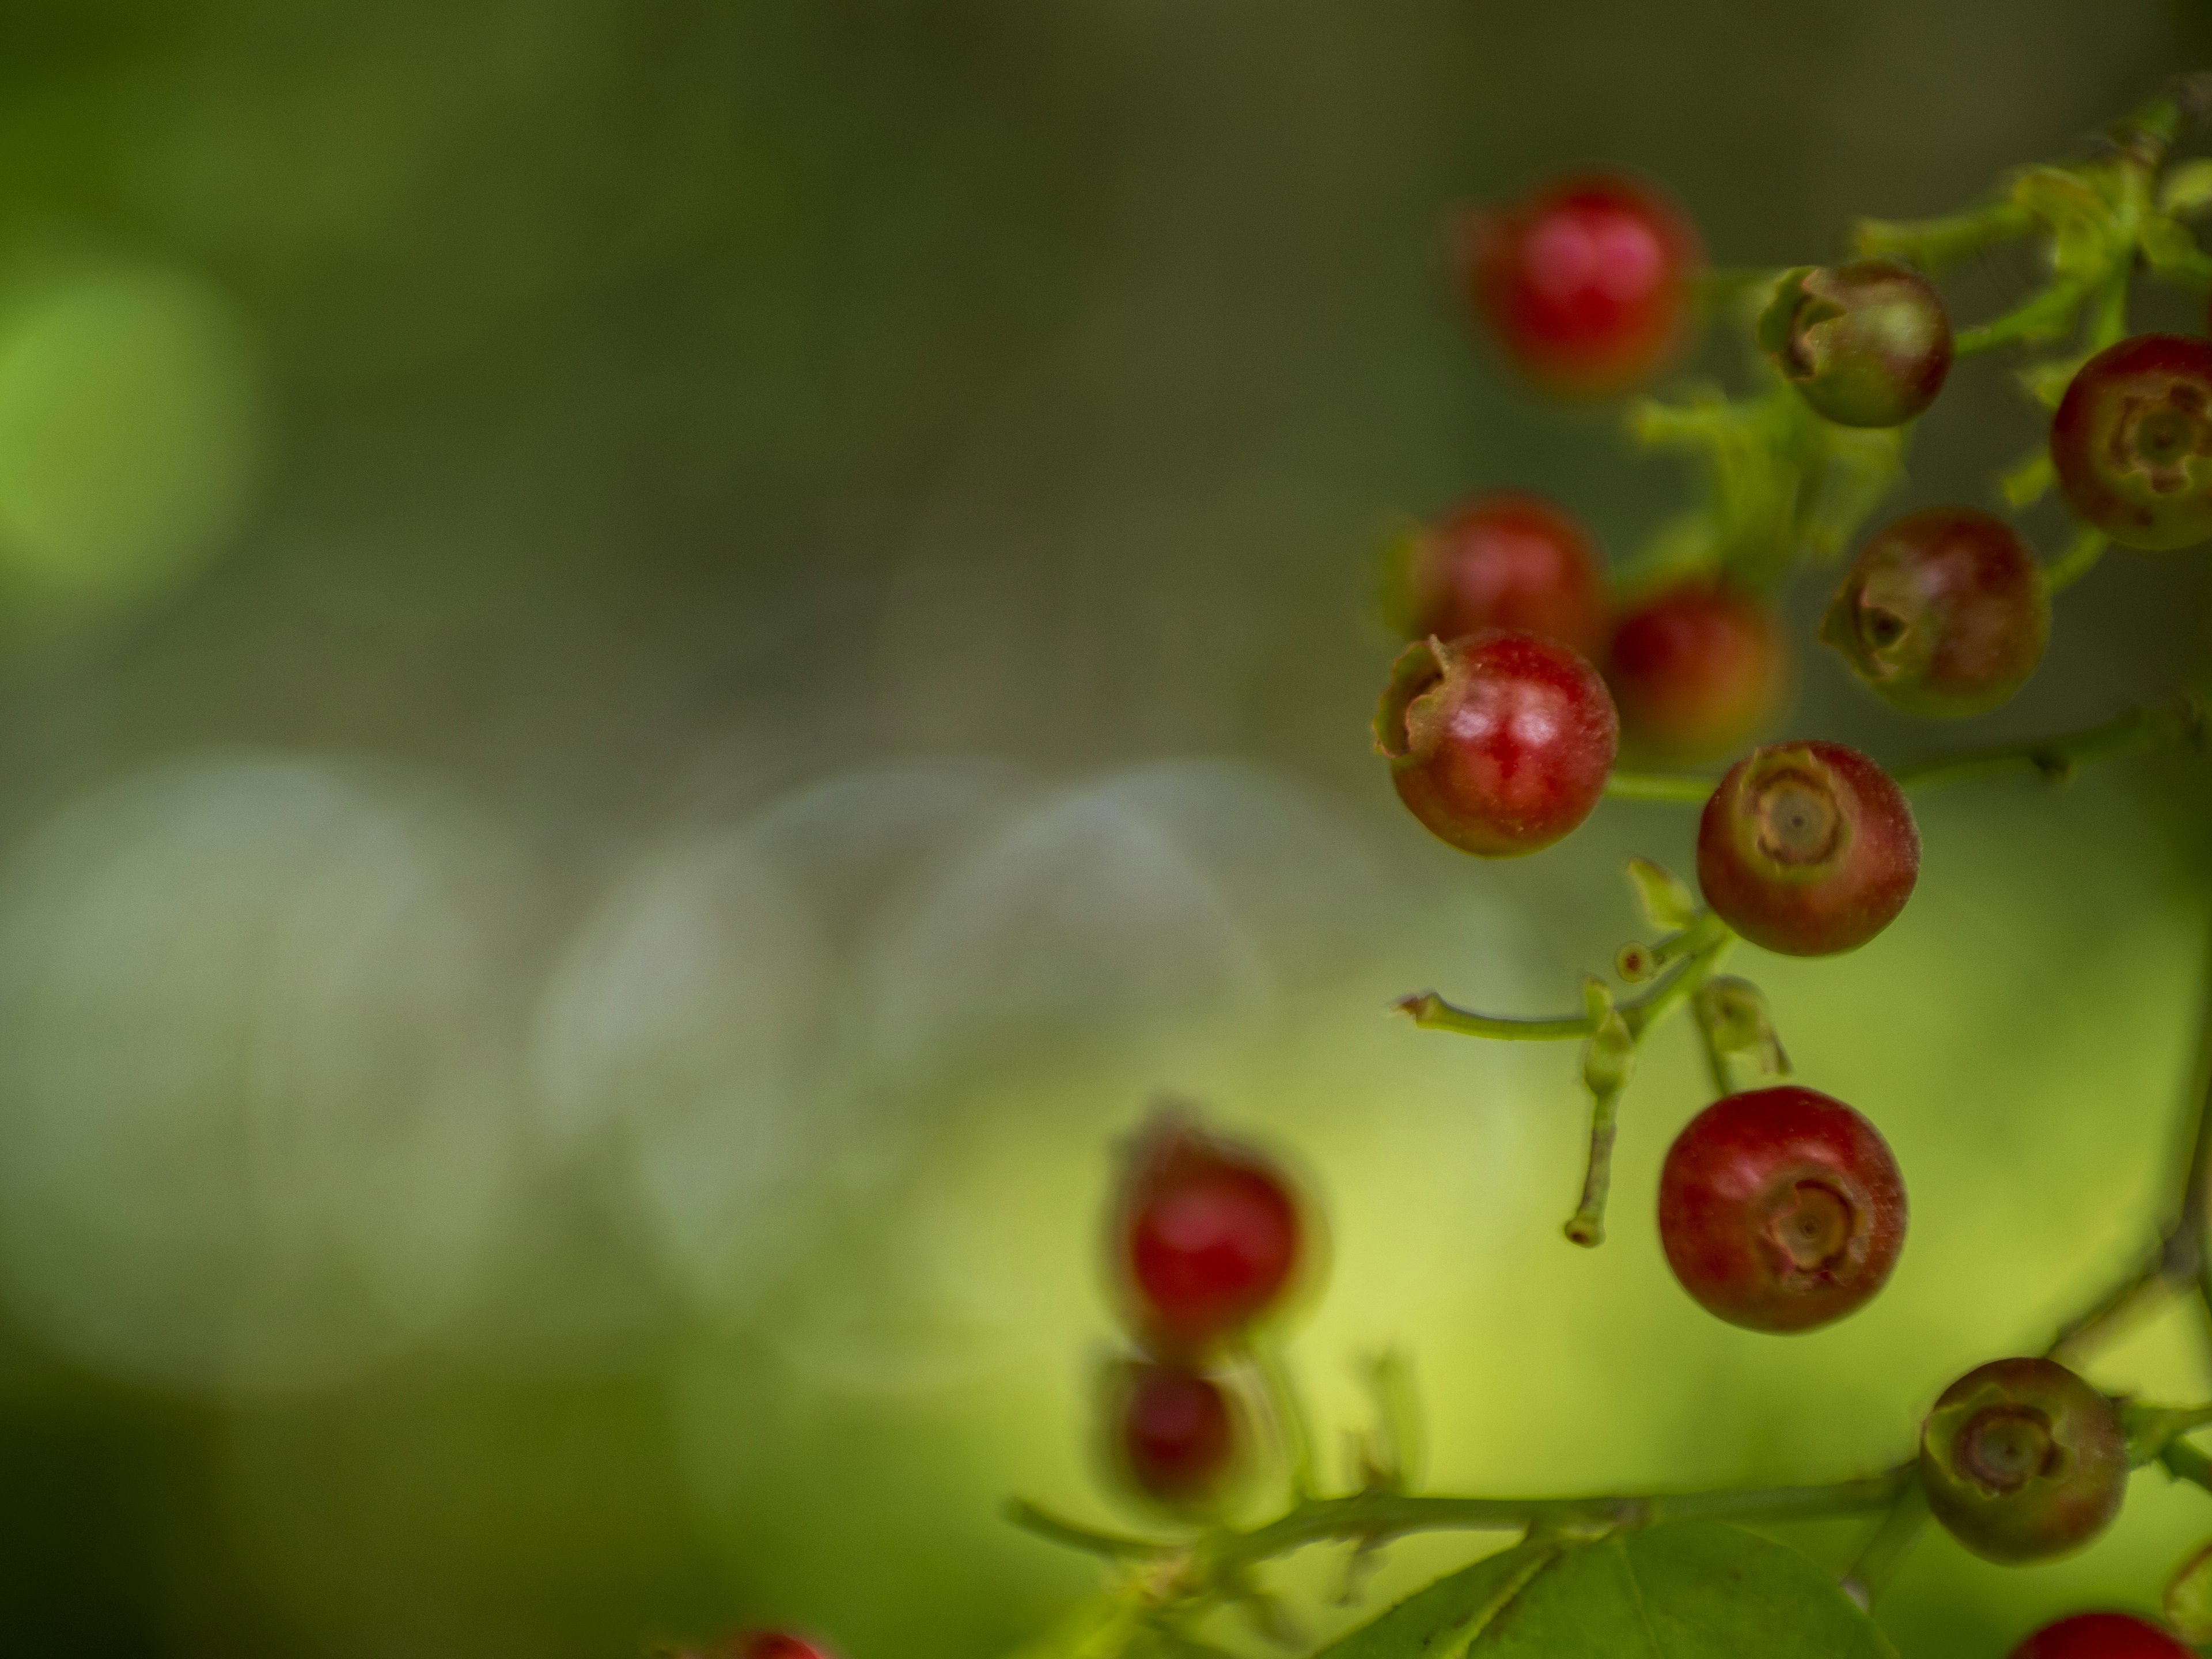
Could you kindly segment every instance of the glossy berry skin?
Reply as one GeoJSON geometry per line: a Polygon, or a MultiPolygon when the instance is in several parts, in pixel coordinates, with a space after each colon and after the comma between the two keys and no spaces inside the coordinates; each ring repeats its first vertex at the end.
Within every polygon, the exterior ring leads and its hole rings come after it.
{"type": "Polygon", "coordinates": [[[1158,1503],[1176,1507],[1200,1504],[1218,1493],[1236,1471],[1240,1439],[1237,1414],[1226,1392],[1208,1376],[1180,1365],[1135,1362],[1122,1367],[1113,1411],[1116,1463],[1135,1490],[1158,1503]]]}
{"type": "Polygon", "coordinates": [[[828,1650],[795,1636],[781,1632],[748,1632],[720,1639],[703,1648],[676,1650],[673,1659],[832,1659],[828,1650]]]}
{"type": "Polygon", "coordinates": [[[1669,362],[1682,341],[1689,313],[1688,273],[1702,261],[1695,231],[1678,208],[1650,185],[1609,173],[1557,180],[1513,205],[1470,213],[1460,228],[1462,278],[1475,309],[1516,368],[1547,390],[1571,396],[1601,396],[1625,391],[1650,378],[1669,362]]]}
{"type": "Polygon", "coordinates": [[[1871,538],[1836,593],[1822,623],[1821,638],[1840,653],[1862,680],[1892,705],[1909,714],[1948,719],[1987,712],[2008,700],[2039,664],[2049,640],[2051,607],[2043,567],[2025,542],[2001,519],[1967,507],[1940,507],[1910,514],[1871,538]]]}
{"type": "Polygon", "coordinates": [[[1919,1463],[1923,1488],[1935,1516],[1971,1551],[1995,1562],[2021,1563],[2053,1557],[2077,1548],[2103,1530],[2119,1511],[2129,1474],[2128,1449],[2119,1416],[2110,1401],[2071,1371],[2046,1358],[2021,1358],[1990,1362],[1959,1378],[1940,1397],[1923,1425],[1919,1463]]]}
{"type": "Polygon", "coordinates": [[[1808,1088],[1781,1085],[1724,1097],[1701,1112],[1678,1136],[1665,1160],[1660,1187],[1659,1224],[1667,1259],[1681,1285],[1706,1310],[1735,1325],[1769,1333],[1796,1333],[1832,1322],[1865,1304],[1885,1284],[1902,1249],[1908,1217],[1905,1188],[1894,1159],[1874,1126],[1847,1105],[1808,1088]]]}
{"type": "Polygon", "coordinates": [[[1411,639],[1451,639],[1492,628],[1534,633],[1593,659],[1605,649],[1609,618],[1605,584],[1594,538],[1576,517],[1540,495],[1498,491],[1474,497],[1408,538],[1401,580],[1404,599],[1401,632],[1411,639]]]}
{"type": "Polygon", "coordinates": [[[1953,360],[1952,331],[1942,301],[1924,276],[1894,260],[1869,259],[1788,273],[1760,325],[1760,343],[1815,411],[1832,422],[1858,428],[1892,428],[1917,416],[1932,404],[1943,386],[1953,360]]]}
{"type": "Polygon", "coordinates": [[[2014,1650],[2008,1659],[2194,1659],[2194,1652],[2157,1626],[2125,1613],[2104,1612],[2076,1614],[2041,1628],[2014,1650]]]}
{"type": "Polygon", "coordinates": [[[1778,620],[1762,602],[1730,586],[1700,581],[1674,586],[1642,599],[1622,614],[1613,635],[1605,671],[1627,737],[1639,748],[1676,762],[1709,759],[1730,752],[1749,738],[1774,712],[1787,683],[1787,649],[1778,620]]]}
{"type": "Polygon", "coordinates": [[[1390,762],[1393,781],[1403,803],[1431,832],[1456,848],[1487,858],[1534,853],[1567,835],[1585,818],[1602,793],[1618,746],[1618,720],[1604,684],[1587,661],[1564,646],[1522,631],[1487,630],[1446,642],[1432,639],[1409,645],[1398,659],[1373,723],[1376,749],[1390,762]]]}
{"type": "Polygon", "coordinates": [[[1698,838],[1698,872],[1705,900],[1714,912],[1744,938],[1779,954],[1817,957],[1855,949],[1875,935],[1901,911],[1917,881],[1920,853],[1917,828],[1901,791],[1882,769],[1854,749],[1820,740],[1759,748],[1729,771],[1704,808],[1698,838]]]}
{"type": "Polygon", "coordinates": [[[1291,1287],[1308,1231],[1290,1182],[1282,1170],[1254,1149],[1212,1137],[1178,1113],[1164,1111],[1146,1126],[1132,1150],[1114,1222],[1113,1254],[1134,1323],[1156,1348],[1175,1354],[1193,1354],[1251,1324],[1281,1303],[1291,1287]]]}
{"type": "Polygon", "coordinates": [[[2127,547],[2160,550],[2183,548],[2212,538],[2212,341],[2189,336],[2148,333],[2126,339],[2090,357],[2069,385],[2052,420],[2050,452],[2065,500],[2077,518],[2127,547]]]}

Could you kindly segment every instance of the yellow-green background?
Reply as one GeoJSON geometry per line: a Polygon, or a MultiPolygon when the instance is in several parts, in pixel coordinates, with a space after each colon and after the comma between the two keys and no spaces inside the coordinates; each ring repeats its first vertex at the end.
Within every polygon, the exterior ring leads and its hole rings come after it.
{"type": "MultiPolygon", "coordinates": [[[[1626,454],[1611,416],[1530,403],[1464,335],[1439,265],[1443,205],[1601,158],[1669,180],[1726,264],[1827,255],[1853,214],[1941,211],[2212,56],[2212,17],[2156,0],[15,0],[0,14],[0,1651],[33,1655],[583,1659],[759,1620],[798,1621],[854,1659],[994,1655],[1064,1613],[1095,1574],[1000,1522],[1009,1493],[1135,1525],[1094,1478],[1090,1389],[1118,1340],[1095,1259],[1109,1145],[1167,1088],[1295,1158],[1328,1214],[1334,1267],[1294,1345],[1338,1448],[1363,1358],[1395,1346],[1419,1382],[1437,1487],[1495,1492],[1832,1479],[1896,1459],[1934,1391],[1972,1362],[2028,1345],[2150,1239],[2186,1082],[2208,905],[2203,763],[2130,763],[2057,794],[2012,781],[1930,798],[1922,890],[1898,926],[1844,961],[1741,960],[1767,987],[1801,1075],[1875,1117],[1907,1171],[1915,1219],[1893,1285],[1844,1325],[1786,1341],[1717,1326],[1680,1294],[1656,1251],[1649,1194],[1666,1140],[1702,1098],[1682,1033],[1661,1037],[1625,1113],[1613,1241],[1594,1254],[1563,1243],[1583,1130],[1570,1048],[1478,1046],[1386,1018],[1389,996],[1425,987],[1510,1012],[1561,1008],[1637,925],[1617,869],[1632,849],[1686,864],[1690,813],[1618,804],[1541,859],[1481,866],[1429,842],[1392,803],[1361,729],[1389,646],[1365,611],[1373,550],[1398,518],[1502,483],[1554,491],[1624,554],[1678,501],[1675,468],[1626,454]]],[[[1936,734],[1882,714],[1808,647],[1794,725],[1891,756],[2094,720],[2198,673],[2207,649],[2204,554],[2114,558],[2064,600],[2049,665],[2010,709],[1936,734]]],[[[2112,1536],[2053,1569],[2003,1572],[1926,1541],[1882,1609],[1908,1659],[1992,1659],[2054,1609],[2151,1601],[2170,1564],[2212,1533],[2212,1500],[2147,1474],[2112,1536]]],[[[2035,429],[1997,366],[1975,365],[1925,425],[1909,497],[1978,501],[2035,429]]],[[[2202,1398],[2197,1336],[2177,1322],[2116,1347],[2100,1381],[2202,1398]]],[[[1986,315],[2031,275],[1997,256],[1951,285],[1961,313],[1986,315]]],[[[1378,1598],[1484,1546],[1444,1538],[1394,1551],[1378,1598]]],[[[1315,1636],[1346,1620],[1319,1559],[1285,1577],[1315,1636]]]]}

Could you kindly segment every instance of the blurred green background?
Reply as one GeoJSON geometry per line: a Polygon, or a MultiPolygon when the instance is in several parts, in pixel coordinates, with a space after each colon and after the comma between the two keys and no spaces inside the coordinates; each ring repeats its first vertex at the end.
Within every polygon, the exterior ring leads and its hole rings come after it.
{"type": "MultiPolygon", "coordinates": [[[[0,15],[0,1652],[29,1655],[580,1659],[769,1620],[817,1630],[849,1659],[991,1656],[1059,1617],[1094,1573],[999,1520],[1009,1493],[1132,1525],[1095,1476],[1089,1395],[1117,1340],[1095,1261],[1109,1149],[1158,1088],[1194,1094],[1309,1170],[1332,1220],[1334,1274],[1295,1352],[1334,1422],[1359,1421],[1355,1367],[1386,1344],[1411,1358],[1439,1488],[1498,1492],[1828,1479],[1895,1460],[1933,1393],[1969,1363],[2029,1344],[2148,1240],[2188,1073],[2212,859],[2197,763],[2130,763],[2058,793],[2008,781],[1930,798],[1920,896],[1874,946],[1829,963],[1747,957],[1803,1076],[1879,1121],[1912,1184],[1914,1235],[1891,1290],[1842,1327],[1783,1341],[1717,1325],[1673,1285],[1642,1194],[1703,1087],[1682,1032],[1660,1040],[1626,1109],[1613,1242],[1592,1254],[1564,1244],[1583,1131],[1572,1054],[1417,1034],[1382,1009],[1417,988],[1514,1012],[1558,1008],[1638,926],[1618,867],[1632,849],[1686,866],[1692,814],[1616,803],[1543,858],[1490,867],[1429,842],[1392,800],[1362,729],[1389,646],[1365,610],[1373,553],[1397,518],[1500,483],[1554,492],[1625,554],[1680,498],[1676,468],[1627,454],[1611,414],[1539,406],[1508,384],[1452,313],[1439,252],[1443,208],[1596,158],[1666,179],[1728,264],[1823,257],[1854,214],[1942,211],[2212,58],[2212,13],[2160,0],[14,0],[0,15]]],[[[1795,725],[1893,757],[2092,721],[2202,672],[2209,591],[2203,555],[2114,557],[2066,599],[2046,668],[2000,715],[1934,734],[1880,711],[1808,648],[1795,725]]],[[[2060,1567],[2008,1573],[1927,1540],[1882,1608],[1908,1659],[1990,1659],[2057,1608],[2148,1603],[2212,1507],[2147,1474],[2115,1532],[2060,1567]]],[[[1923,428],[1908,500],[1980,500],[2036,430],[1998,365],[1974,364],[1923,428]]],[[[2168,1321],[2114,1350],[2099,1380],[2201,1399],[2193,1333],[2168,1321]]],[[[1490,1546],[1448,1537],[1395,1550],[1376,1600],[1490,1546]]],[[[1315,1638],[1349,1620],[1318,1559],[1285,1572],[1315,1638]]],[[[1962,313],[1994,311],[2027,276],[1991,258],[1951,285],[1962,313]]],[[[2146,295],[2141,316],[2197,327],[2191,306],[2146,295]]]]}

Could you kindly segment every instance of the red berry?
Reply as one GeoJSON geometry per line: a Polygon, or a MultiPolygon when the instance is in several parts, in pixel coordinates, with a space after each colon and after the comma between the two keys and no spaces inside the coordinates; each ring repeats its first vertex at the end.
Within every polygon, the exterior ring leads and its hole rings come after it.
{"type": "Polygon", "coordinates": [[[1702,258],[1695,231],[1680,210],[1653,186],[1620,175],[1597,174],[1556,181],[1516,204],[1469,214],[1463,228],[1462,274],[1474,306],[1514,364],[1528,377],[1555,392],[1591,395],[1618,392],[1649,379],[1671,358],[1681,341],[1688,313],[1687,273],[1702,258]]]}
{"type": "Polygon", "coordinates": [[[1868,757],[1842,744],[1808,740],[1756,750],[1729,771],[1705,806],[1698,836],[1698,872],[1705,898],[1713,911],[1740,934],[1776,953],[1802,956],[1826,955],[1854,949],[1878,933],[1900,912],[1917,881],[1920,844],[1910,809],[1895,782],[1868,757]]]}
{"type": "Polygon", "coordinates": [[[1502,858],[1534,852],[1565,836],[1585,818],[1602,793],[1617,746],[1618,722],[1606,686],[1585,659],[1562,646],[1521,631],[1486,630],[1445,643],[1433,639],[1410,644],[1397,659],[1374,722],[1375,748],[1389,760],[1397,793],[1414,816],[1442,840],[1477,855],[1502,858]]]}
{"type": "Polygon", "coordinates": [[[1700,1304],[1722,1320],[1755,1330],[1785,1334],[1819,1327],[1855,1311],[1882,1288],[1901,1250],[1906,1224],[1906,1199],[1901,1177],[1887,1146],[1870,1123],[1844,1103],[1808,1088],[1784,1085],[1723,1097],[1693,1118],[1669,1149],[1662,1176],[1658,1211],[1662,1241],[1674,1276],[1700,1304]]]}
{"type": "Polygon", "coordinates": [[[2090,357],[2070,382],[2052,421],[2050,451],[2065,499],[2077,518],[2124,545],[2149,550],[2176,550],[2212,538],[2212,341],[2181,335],[2145,334],[2124,340],[2090,357]]]}
{"type": "Polygon", "coordinates": [[[1402,575],[1406,598],[1405,634],[1410,638],[1451,639],[1490,628],[1509,629],[1535,634],[1593,659],[1604,648],[1607,624],[1606,593],[1595,543],[1580,522],[1558,505],[1534,495],[1500,491],[1475,497],[1413,537],[1402,575]]]}
{"type": "Polygon", "coordinates": [[[1863,428],[1891,428],[1917,416],[1933,404],[1945,380],[1953,359],[1952,331],[1942,300],[1924,276],[1893,260],[1869,259],[1789,273],[1759,326],[1760,343],[1816,412],[1838,424],[1863,428]]]}
{"type": "Polygon", "coordinates": [[[1284,1297],[1299,1261],[1304,1229],[1300,1209],[1284,1172],[1252,1148],[1214,1139],[1178,1113],[1158,1114],[1141,1133],[1132,1151],[1115,1224],[1115,1255],[1136,1322],[1142,1334],[1171,1352],[1194,1352],[1251,1323],[1284,1297]]]}
{"type": "Polygon", "coordinates": [[[2118,1613],[2091,1613],[2071,1616],[2038,1630],[2014,1650],[2009,1659],[2193,1659],[2193,1651],[2160,1628],[2141,1619],[2118,1613]]]}
{"type": "Polygon", "coordinates": [[[1178,1366],[1136,1362],[1123,1366],[1115,1408],[1118,1464],[1138,1491],[1159,1502],[1173,1504],[1199,1503],[1218,1493],[1235,1470],[1239,1441],[1236,1413],[1224,1389],[1204,1374],[1178,1366]]]}
{"type": "Polygon", "coordinates": [[[2006,523],[1987,513],[1963,507],[1940,507],[1911,514],[1886,527],[1868,543],[1834,597],[1823,623],[1821,638],[1842,653],[1859,677],[1886,700],[1909,714],[1947,717],[1980,714],[2007,702],[2039,664],[2051,625],[2050,595],[2041,565],[2023,541],[2006,523]]]}
{"type": "Polygon", "coordinates": [[[1778,620],[1762,602],[1729,586],[1695,580],[1668,588],[1639,602],[1623,615],[1613,634],[1606,673],[1627,737],[1645,749],[1679,760],[1707,759],[1729,752],[1750,738],[1778,706],[1786,679],[1786,644],[1778,620]]]}
{"type": "Polygon", "coordinates": [[[2020,1358],[1987,1363],[1954,1382],[1940,1397],[1923,1425],[1919,1462],[1923,1488],[1934,1516],[1966,1547],[1988,1559],[2013,1564],[2050,1558],[2077,1548],[2107,1527],[2122,1507],[2130,1468],[2125,1433],[2112,1403],[2073,1372],[2047,1358],[2020,1358]]]}

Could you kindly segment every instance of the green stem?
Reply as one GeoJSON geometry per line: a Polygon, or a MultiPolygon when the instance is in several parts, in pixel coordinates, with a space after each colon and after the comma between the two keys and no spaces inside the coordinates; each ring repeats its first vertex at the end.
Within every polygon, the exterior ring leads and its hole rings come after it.
{"type": "Polygon", "coordinates": [[[2138,706],[2102,725],[2071,733],[2027,742],[1966,751],[1895,770],[1892,775],[1903,787],[1917,788],[2019,770],[2031,771],[2054,783],[2068,781],[2080,767],[2091,763],[2194,740],[2200,732],[2200,714],[2193,699],[2183,696],[2162,703],[2138,706]]]}
{"type": "Polygon", "coordinates": [[[2063,553],[2045,566],[2045,574],[2049,591],[2054,594],[2078,580],[2095,567],[2110,544],[2110,538],[2094,528],[2083,527],[2063,553]]]}
{"type": "Polygon", "coordinates": [[[1012,1524],[1045,1540],[1086,1553],[1113,1559],[1139,1559],[1174,1553],[1188,1546],[1136,1538],[1093,1528],[1066,1520],[1028,1500],[1014,1499],[1006,1504],[1005,1516],[1012,1524]]]}
{"type": "Polygon", "coordinates": [[[1711,797],[1719,780],[1684,774],[1669,774],[1614,771],[1607,777],[1604,794],[1616,799],[1701,805],[1711,797]]]}
{"type": "Polygon", "coordinates": [[[2109,278],[2104,271],[2057,282],[2008,313],[1983,325],[1958,331],[1954,338],[1954,356],[1964,358],[2021,341],[2060,337],[2072,326],[2083,303],[2109,278]]]}
{"type": "Polygon", "coordinates": [[[2180,1162],[2182,1172],[2173,1200],[2172,1219],[2163,1231],[2154,1255],[2083,1312],[2062,1327],[2047,1353],[2070,1363],[2113,1330],[2144,1304],[2172,1291],[2193,1292],[2209,1314],[2212,1314],[2212,1257],[2206,1250],[2208,1182],[2212,1182],[2212,946],[2208,946],[2200,997],[2202,1007],[2188,1112],[2187,1150],[2180,1162]]]}
{"type": "Polygon", "coordinates": [[[1945,216],[1914,222],[1860,220],[1854,231],[1855,251],[1862,257],[1899,255],[1931,268],[1956,260],[1995,243],[2029,234],[2036,228],[2033,215],[2016,203],[2007,199],[1988,206],[1945,216]]]}
{"type": "Polygon", "coordinates": [[[2195,1484],[2212,1492],[2212,1457],[2188,1442],[2177,1439],[2168,1443],[2160,1452],[2158,1461],[2171,1476],[2195,1484]]]}
{"type": "Polygon", "coordinates": [[[1924,1527],[1929,1514],[1923,1489],[1916,1477],[1908,1482],[1875,1529],[1841,1581],[1843,1589],[1863,1607],[1870,1607],[1900,1567],[1924,1527]]]}
{"type": "Polygon", "coordinates": [[[1241,1569],[1314,1543],[1339,1539],[1375,1540],[1426,1530],[1509,1530],[1537,1526],[1644,1527],[1673,1521],[1717,1520],[1764,1523],[1866,1512],[1890,1504],[1913,1474],[1910,1465],[1876,1476],[1824,1486],[1561,1498],[1495,1498],[1365,1493],[1305,1505],[1268,1524],[1219,1540],[1211,1554],[1217,1569],[1241,1569]]]}
{"type": "Polygon", "coordinates": [[[1565,1235],[1573,1244],[1593,1249],[1604,1241],[1604,1215],[1609,1195],[1611,1168],[1621,1091],[1609,1090],[1594,1095],[1591,1127],[1583,1187],[1577,1210],[1564,1227],[1565,1235]]]}
{"type": "Polygon", "coordinates": [[[1593,1027],[1587,1014],[1555,1018],[1517,1018],[1491,1016],[1455,1006],[1431,991],[1401,999],[1392,1007],[1410,1016],[1416,1026],[1505,1041],[1556,1041],[1587,1036],[1593,1027]]]}

